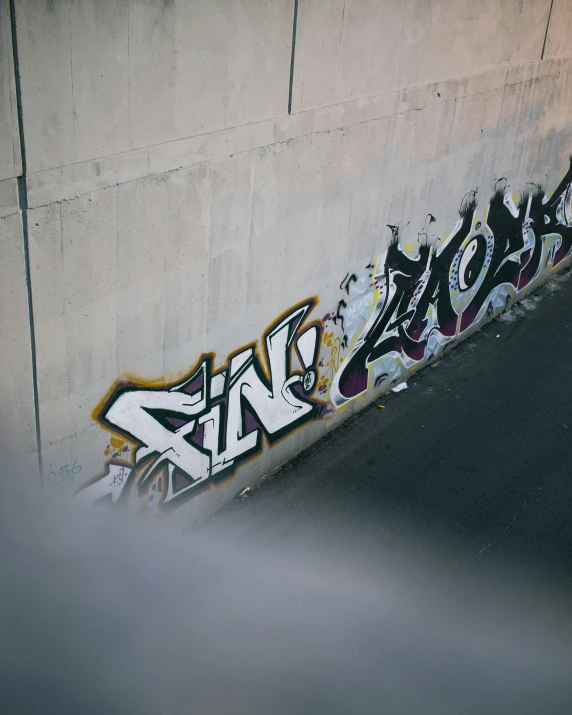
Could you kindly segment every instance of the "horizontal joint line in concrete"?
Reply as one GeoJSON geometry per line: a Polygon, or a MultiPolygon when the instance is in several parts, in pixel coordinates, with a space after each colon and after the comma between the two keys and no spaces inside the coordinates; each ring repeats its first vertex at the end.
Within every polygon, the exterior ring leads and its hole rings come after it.
{"type": "Polygon", "coordinates": [[[403,89],[379,95],[357,98],[344,102],[226,128],[214,130],[175,140],[28,174],[28,199],[30,209],[61,201],[69,201],[91,192],[209,162],[217,158],[230,157],[311,135],[317,135],[377,120],[410,111],[424,109],[429,105],[426,94],[418,106],[400,106],[399,99],[419,97],[431,87],[445,88],[459,86],[453,99],[477,96],[507,86],[512,86],[555,75],[570,61],[570,57],[531,62],[458,78],[403,89]],[[116,161],[118,157],[133,158],[139,153],[142,157],[122,181],[120,174],[126,170],[123,162],[118,170],[104,165],[116,161]],[[496,74],[505,78],[498,84],[482,89],[483,80],[496,74]],[[201,140],[220,136],[220,148],[200,146],[201,140]],[[258,134],[250,142],[239,131],[249,127],[258,134]],[[274,128],[281,123],[284,139],[275,139],[274,128]],[[171,150],[178,154],[173,159],[161,158],[160,153],[171,150]],[[341,111],[347,111],[354,105],[355,117],[340,116],[341,111]],[[538,71],[542,65],[548,67],[554,64],[554,70],[541,75],[538,71]],[[509,77],[523,70],[536,73],[525,77],[509,77]],[[236,151],[224,141],[232,138],[233,133],[239,135],[235,137],[236,151]],[[474,92],[470,88],[461,89],[464,82],[475,83],[474,92]],[[86,171],[83,176],[73,177],[74,170],[80,172],[83,167],[86,171]],[[260,136],[259,128],[269,132],[268,137],[260,136]],[[388,103],[375,108],[375,103],[384,100],[388,103]],[[312,118],[320,120],[318,129],[312,118]],[[96,164],[100,165],[99,175],[95,169],[96,164]],[[43,186],[42,179],[49,179],[43,186]],[[370,116],[363,117],[370,110],[370,116]]]}

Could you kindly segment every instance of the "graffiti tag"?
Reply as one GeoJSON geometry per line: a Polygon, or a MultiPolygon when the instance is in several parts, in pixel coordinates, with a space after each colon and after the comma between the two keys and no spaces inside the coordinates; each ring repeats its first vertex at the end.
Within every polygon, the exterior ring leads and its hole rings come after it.
{"type": "Polygon", "coordinates": [[[551,270],[572,254],[572,163],[570,168],[550,198],[537,189],[521,197],[518,204],[502,189],[497,190],[481,219],[477,214],[475,193],[469,194],[461,207],[460,218],[451,235],[436,247],[426,243],[419,248],[418,255],[412,256],[398,245],[398,227],[390,226],[392,240],[380,264],[383,271],[374,278],[379,288],[375,308],[334,378],[330,391],[330,399],[337,408],[368,390],[370,368],[378,368],[375,385],[391,378],[396,357],[408,368],[441,352],[444,346],[487,317],[491,317],[504,309],[538,278],[544,267],[551,270]]]}
{"type": "Polygon", "coordinates": [[[183,502],[211,483],[218,483],[234,473],[239,464],[261,451],[264,437],[270,445],[306,422],[320,415],[321,403],[311,397],[317,385],[316,363],[322,328],[317,324],[301,326],[316,303],[310,299],[291,310],[272,325],[264,334],[263,344],[265,360],[258,354],[256,344],[249,345],[231,356],[222,370],[213,370],[214,355],[204,356],[189,376],[177,384],[158,389],[119,383],[98,418],[106,428],[136,445],[133,464],[111,459],[107,464],[105,472],[83,487],[79,494],[84,500],[97,501],[106,498],[113,503],[124,501],[133,485],[142,494],[149,491],[152,484],[161,483],[160,509],[168,509],[183,502]],[[295,355],[300,369],[292,368],[295,355]]]}

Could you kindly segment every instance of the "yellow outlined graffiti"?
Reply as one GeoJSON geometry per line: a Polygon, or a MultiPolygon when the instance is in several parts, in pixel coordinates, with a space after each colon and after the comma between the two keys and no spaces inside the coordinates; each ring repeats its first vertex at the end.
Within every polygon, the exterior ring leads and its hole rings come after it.
{"type": "Polygon", "coordinates": [[[107,501],[113,504],[125,504],[135,492],[135,498],[153,502],[152,508],[161,512],[171,510],[212,485],[218,486],[234,476],[236,469],[258,455],[265,444],[272,446],[312,419],[320,418],[327,408],[326,403],[314,396],[319,383],[318,362],[322,330],[321,320],[307,320],[318,301],[314,296],[285,311],[264,331],[262,340],[248,343],[229,355],[223,365],[215,369],[215,353],[203,354],[193,368],[177,382],[165,384],[158,380],[144,382],[129,376],[117,381],[97,407],[93,416],[110,434],[104,471],[82,485],[76,496],[87,502],[107,501]],[[119,459],[125,453],[128,459],[119,459]]]}

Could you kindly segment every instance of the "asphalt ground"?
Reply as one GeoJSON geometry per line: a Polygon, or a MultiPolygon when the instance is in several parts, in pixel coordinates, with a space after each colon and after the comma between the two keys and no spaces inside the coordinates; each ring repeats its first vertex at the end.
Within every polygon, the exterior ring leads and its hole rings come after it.
{"type": "Polygon", "coordinates": [[[287,465],[220,512],[214,521],[231,525],[237,539],[249,537],[274,543],[301,544],[317,539],[338,540],[342,551],[344,541],[356,538],[373,546],[413,549],[417,555],[461,559],[465,566],[488,570],[499,582],[508,584],[529,572],[566,591],[572,579],[572,272],[561,274],[411,378],[405,391],[384,395],[287,465]]]}

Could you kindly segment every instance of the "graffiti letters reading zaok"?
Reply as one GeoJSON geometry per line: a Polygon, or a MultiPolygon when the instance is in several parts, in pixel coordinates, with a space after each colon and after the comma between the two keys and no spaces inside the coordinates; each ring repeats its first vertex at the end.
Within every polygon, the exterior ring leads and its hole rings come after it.
{"type": "Polygon", "coordinates": [[[263,433],[270,444],[277,441],[295,428],[320,415],[323,404],[311,397],[317,382],[316,364],[322,326],[317,323],[301,326],[316,302],[312,299],[298,305],[276,321],[263,335],[265,361],[260,358],[254,343],[230,356],[224,368],[213,373],[213,355],[202,356],[198,365],[187,378],[177,384],[158,389],[140,387],[123,383],[117,386],[99,415],[99,420],[106,428],[137,444],[132,464],[110,460],[105,473],[94,478],[77,494],[90,502],[106,499],[116,503],[125,501],[134,487],[140,495],[148,491],[151,483],[160,483],[159,509],[166,510],[183,502],[211,483],[217,483],[232,475],[239,464],[261,450],[263,433]],[[297,360],[300,370],[292,368],[293,360],[297,360]]]}
{"type": "Polygon", "coordinates": [[[392,383],[402,378],[404,371],[440,353],[446,345],[481,322],[505,309],[511,301],[517,298],[545,272],[554,269],[572,255],[572,158],[568,171],[550,198],[538,188],[520,197],[518,203],[501,188],[496,192],[482,216],[477,215],[475,193],[468,194],[461,208],[460,218],[451,235],[435,247],[426,244],[419,247],[418,255],[412,256],[400,248],[396,228],[392,226],[394,239],[379,264],[382,270],[371,277],[373,285],[378,286],[375,308],[334,378],[330,391],[330,400],[338,408],[367,390],[371,371],[375,386],[392,383]]]}

